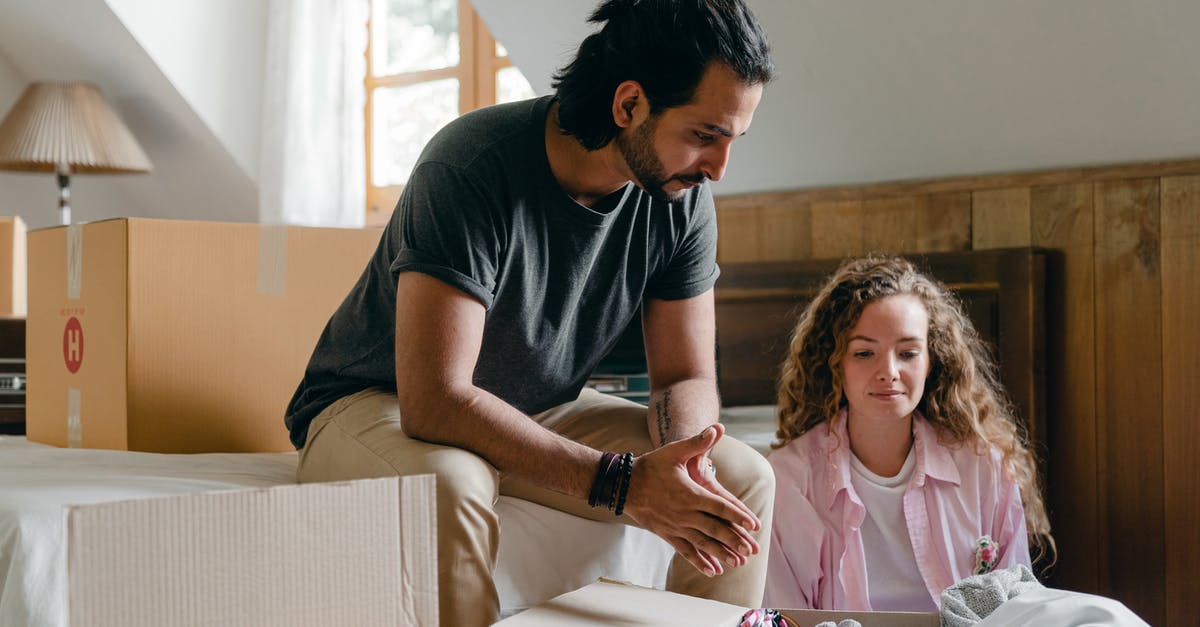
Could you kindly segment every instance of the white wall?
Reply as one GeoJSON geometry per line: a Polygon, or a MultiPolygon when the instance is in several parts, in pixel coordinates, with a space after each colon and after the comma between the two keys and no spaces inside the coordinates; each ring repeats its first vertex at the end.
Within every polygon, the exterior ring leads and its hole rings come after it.
{"type": "MultiPolygon", "coordinates": [[[[53,176],[31,173],[16,173],[0,171],[0,215],[20,215],[28,223],[39,207],[52,216],[56,212],[57,202],[57,191],[53,176]]],[[[19,97],[27,82],[16,70],[6,56],[0,52],[0,117],[11,108],[19,97]]]]}
{"type": "MultiPolygon", "coordinates": [[[[25,80],[88,80],[99,87],[141,144],[153,164],[154,172],[143,175],[81,175],[72,177],[72,211],[77,222],[125,216],[256,222],[259,216],[256,183],[238,163],[229,147],[217,136],[103,0],[5,0],[0,3],[0,55],[6,58],[18,77],[25,80]]],[[[53,178],[49,174],[52,212],[43,214],[41,203],[22,202],[22,206],[9,211],[21,215],[34,227],[52,224],[59,220],[54,205],[53,178]]],[[[0,173],[0,199],[10,187],[21,186],[29,175],[0,173]]],[[[0,86],[0,98],[16,98],[20,90],[0,86]]]]}
{"type": "Polygon", "coordinates": [[[267,0],[105,0],[175,87],[227,148],[242,169],[254,180],[258,178],[267,10],[267,0]]]}
{"type": "MultiPolygon", "coordinates": [[[[1010,0],[1003,2],[838,0],[750,0],[772,41],[779,77],[768,89],[749,134],[735,144],[733,163],[717,194],[1200,156],[1200,39],[1192,32],[1200,20],[1200,3],[1189,0],[1132,3],[1125,0],[1010,0]]],[[[73,177],[73,208],[79,220],[129,215],[255,221],[267,0],[55,0],[1,0],[0,5],[0,106],[6,112],[28,81],[86,79],[98,84],[141,142],[156,167],[151,175],[73,177]]],[[[477,9],[539,92],[548,93],[551,73],[567,61],[591,27],[584,22],[598,0],[474,0],[477,9]]],[[[50,175],[0,172],[0,212],[20,214],[34,227],[55,223],[54,182],[50,175]]]]}
{"type": "MultiPolygon", "coordinates": [[[[749,134],[735,144],[733,160],[718,194],[1200,156],[1200,36],[1200,1],[1174,0],[1137,3],[1126,0],[1006,0],[1001,2],[838,0],[749,0],[771,39],[778,79],[768,87],[749,134]]],[[[548,93],[551,72],[569,60],[580,40],[593,30],[585,22],[595,0],[473,0],[480,14],[539,93],[548,93]]]]}

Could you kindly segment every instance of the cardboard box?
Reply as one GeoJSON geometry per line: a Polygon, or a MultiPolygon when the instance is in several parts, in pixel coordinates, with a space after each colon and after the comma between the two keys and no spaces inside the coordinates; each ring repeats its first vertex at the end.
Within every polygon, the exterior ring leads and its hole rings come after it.
{"type": "Polygon", "coordinates": [[[809,627],[829,620],[836,624],[845,619],[854,619],[864,626],[877,627],[941,627],[940,613],[928,612],[873,612],[796,609],[784,609],[779,612],[800,627],[809,627]]]}
{"type": "Polygon", "coordinates": [[[0,316],[25,316],[27,311],[26,225],[20,217],[12,216],[0,216],[0,316]]]}
{"type": "Polygon", "coordinates": [[[437,625],[438,617],[434,475],[424,475],[219,492],[66,507],[68,613],[70,626],[278,625],[282,626],[373,625],[437,625]]]}
{"type": "Polygon", "coordinates": [[[27,330],[27,372],[32,383],[27,394],[26,431],[30,440],[54,445],[173,453],[291,451],[283,419],[285,407],[295,389],[323,327],[362,272],[380,237],[381,229],[343,229],[141,219],[118,219],[31,231],[29,238],[31,284],[27,330]]]}
{"type": "MultiPolygon", "coordinates": [[[[748,608],[602,579],[597,582],[557,597],[498,623],[497,627],[575,627],[613,625],[642,626],[687,625],[697,627],[737,627],[748,608]]],[[[830,620],[836,622],[850,617],[872,627],[939,627],[940,619],[937,613],[879,612],[850,612],[811,610],[784,610],[780,612],[799,626],[806,627],[830,620]]]]}

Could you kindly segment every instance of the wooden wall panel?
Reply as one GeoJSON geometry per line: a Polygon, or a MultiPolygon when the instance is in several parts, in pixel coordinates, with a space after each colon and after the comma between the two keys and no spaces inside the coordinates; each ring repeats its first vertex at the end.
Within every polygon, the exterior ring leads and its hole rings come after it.
{"type": "Polygon", "coordinates": [[[809,205],[740,203],[724,206],[718,201],[718,229],[719,235],[718,260],[722,262],[732,262],[766,260],[792,260],[809,258],[812,254],[812,215],[809,205]]]}
{"type": "Polygon", "coordinates": [[[760,231],[759,240],[763,244],[758,259],[784,261],[810,258],[812,253],[812,227],[811,208],[806,205],[791,207],[765,207],[761,209],[760,231]]]}
{"type": "Polygon", "coordinates": [[[1152,624],[1195,624],[1193,606],[1200,590],[1200,457],[1194,450],[1200,441],[1198,324],[1189,319],[1200,307],[1200,159],[1174,161],[774,192],[718,198],[722,256],[748,261],[806,255],[814,259],[842,258],[872,251],[909,252],[1031,246],[1051,250],[1046,279],[1046,353],[1049,505],[1060,555],[1050,583],[1064,588],[1112,596],[1132,607],[1152,624]],[[807,219],[810,225],[807,244],[784,230],[807,219]],[[809,208],[794,214],[775,207],[809,208]]]}
{"type": "Polygon", "coordinates": [[[955,252],[971,250],[971,194],[967,192],[957,192],[930,196],[928,204],[918,209],[916,252],[955,252]]]}
{"type": "Polygon", "coordinates": [[[1046,311],[1047,434],[1050,452],[1047,459],[1047,497],[1059,555],[1053,584],[1061,588],[1085,591],[1099,591],[1098,560],[1107,560],[1107,545],[1101,542],[1098,529],[1096,426],[1095,342],[1093,185],[1088,183],[1034,188],[1031,193],[1031,245],[1056,250],[1047,265],[1047,278],[1046,311]]]}
{"type": "Polygon", "coordinates": [[[718,203],[718,262],[757,261],[762,244],[759,236],[761,232],[758,207],[745,207],[721,208],[718,203]]]}
{"type": "Polygon", "coordinates": [[[1117,597],[1151,624],[1162,625],[1165,615],[1163,521],[1162,329],[1159,234],[1160,219],[1158,178],[1098,183],[1095,189],[1097,398],[1101,536],[1109,538],[1107,563],[1099,563],[1101,582],[1108,581],[1107,593],[1117,597]]]}
{"type": "Polygon", "coordinates": [[[950,178],[898,181],[831,187],[799,189],[723,196],[718,200],[732,206],[747,202],[759,204],[803,203],[802,204],[867,200],[876,198],[909,197],[947,193],[1022,188],[1170,176],[1187,176],[1200,174],[1200,159],[1110,165],[1094,167],[1021,172],[950,178]]]}
{"type": "Polygon", "coordinates": [[[812,241],[812,256],[817,259],[840,258],[862,254],[866,250],[863,243],[864,219],[864,210],[862,201],[835,202],[814,203],[811,207],[812,241]]]}
{"type": "Polygon", "coordinates": [[[916,249],[918,237],[918,214],[928,208],[929,200],[927,196],[867,200],[863,204],[863,244],[866,252],[893,253],[912,251],[916,249]]]}
{"type": "Polygon", "coordinates": [[[1030,212],[1031,192],[1029,187],[1018,187],[977,191],[972,193],[972,248],[978,250],[1030,246],[1030,212]]]}
{"type": "Polygon", "coordinates": [[[1200,176],[1167,178],[1162,179],[1162,204],[1163,404],[1164,468],[1165,526],[1164,543],[1167,548],[1165,561],[1166,625],[1195,625],[1197,613],[1195,603],[1200,596],[1200,506],[1200,457],[1195,449],[1200,442],[1200,420],[1196,417],[1200,402],[1200,386],[1196,383],[1200,370],[1200,324],[1195,320],[1200,307],[1200,176]]]}

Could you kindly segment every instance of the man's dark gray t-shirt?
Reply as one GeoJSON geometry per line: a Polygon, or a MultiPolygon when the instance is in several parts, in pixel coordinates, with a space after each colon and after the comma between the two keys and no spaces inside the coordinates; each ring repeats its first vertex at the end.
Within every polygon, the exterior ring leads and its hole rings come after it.
{"type": "Polygon", "coordinates": [[[715,211],[708,185],[698,186],[678,202],[662,203],[630,183],[590,209],[574,201],[554,179],[545,150],[545,123],[551,97],[491,107],[464,115],[438,133],[424,149],[372,259],[354,287],[327,324],[315,348],[303,378],[288,407],[285,420],[296,448],[303,447],[312,418],[337,399],[373,386],[395,391],[394,352],[396,283],[400,272],[415,271],[430,275],[471,295],[486,307],[486,320],[473,383],[529,415],[575,399],[598,363],[619,338],[645,298],[673,300],[695,296],[711,289],[717,277],[715,211]]]}

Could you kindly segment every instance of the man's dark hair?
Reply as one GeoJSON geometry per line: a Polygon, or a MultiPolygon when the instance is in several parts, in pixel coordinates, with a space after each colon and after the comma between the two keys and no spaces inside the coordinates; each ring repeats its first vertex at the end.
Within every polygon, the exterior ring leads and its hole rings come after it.
{"type": "Polygon", "coordinates": [[[608,144],[621,131],[612,118],[612,99],[618,85],[625,80],[635,80],[641,85],[651,106],[652,114],[690,102],[706,68],[714,61],[724,64],[748,85],[764,84],[770,81],[774,69],[764,31],[744,0],[606,0],[590,17],[588,21],[604,25],[583,41],[574,60],[555,74],[553,85],[559,102],[558,117],[563,133],[576,137],[587,150],[596,150],[608,144]]]}

